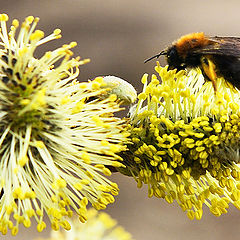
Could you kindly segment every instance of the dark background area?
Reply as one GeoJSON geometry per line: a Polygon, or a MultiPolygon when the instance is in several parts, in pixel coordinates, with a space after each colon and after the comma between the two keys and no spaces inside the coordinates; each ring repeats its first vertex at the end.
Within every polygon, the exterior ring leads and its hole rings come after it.
{"type": "MultiPolygon", "coordinates": [[[[44,31],[46,36],[56,28],[61,28],[63,39],[53,41],[40,47],[38,56],[47,50],[52,50],[66,43],[77,40],[78,46],[73,49],[75,56],[79,55],[83,58],[91,58],[91,63],[81,67],[80,81],[85,81],[99,75],[116,75],[132,83],[139,92],[142,87],[140,80],[144,72],[153,73],[154,61],[144,64],[144,60],[167,46],[181,35],[193,32],[204,31],[207,35],[216,36],[240,36],[239,29],[240,16],[239,12],[240,2],[236,0],[229,1],[217,0],[206,1],[184,0],[180,1],[162,0],[136,0],[132,1],[122,0],[95,0],[91,1],[75,0],[1,0],[1,12],[9,15],[10,20],[16,18],[22,21],[26,16],[31,15],[40,17],[38,28],[44,31]]],[[[168,205],[163,199],[147,198],[147,188],[137,189],[136,184],[133,179],[114,173],[112,179],[119,184],[120,194],[116,198],[116,202],[107,208],[107,212],[131,233],[136,240],[153,240],[158,239],[162,240],[189,239],[199,240],[206,239],[210,240],[215,239],[222,240],[227,238],[233,240],[239,239],[240,229],[240,211],[230,206],[229,213],[218,218],[210,214],[206,207],[201,221],[190,221],[177,204],[168,205]]],[[[31,240],[38,237],[48,236],[49,228],[40,234],[36,231],[35,223],[30,229],[20,228],[20,232],[15,238],[9,234],[5,236],[0,235],[0,239],[7,240],[17,239],[24,240],[31,240]]],[[[164,60],[160,60],[163,65],[164,60]]]]}

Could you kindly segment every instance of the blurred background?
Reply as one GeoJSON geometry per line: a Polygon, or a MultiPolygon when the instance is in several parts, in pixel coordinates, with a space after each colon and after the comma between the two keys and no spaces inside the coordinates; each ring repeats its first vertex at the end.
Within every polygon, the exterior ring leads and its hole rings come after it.
{"type": "MultiPolygon", "coordinates": [[[[26,16],[31,15],[40,17],[38,28],[44,31],[46,36],[56,28],[61,28],[63,37],[41,47],[38,55],[47,50],[52,50],[68,42],[77,41],[78,45],[74,50],[75,56],[79,55],[83,58],[90,58],[92,62],[81,67],[80,80],[84,81],[99,75],[116,75],[132,83],[139,92],[142,88],[140,80],[144,72],[153,73],[155,61],[144,64],[145,59],[157,53],[183,34],[202,31],[211,36],[240,36],[240,16],[239,12],[240,4],[239,0],[215,0],[207,1],[183,0],[179,1],[169,0],[102,0],[9,0],[5,1],[1,0],[1,12],[9,15],[10,20],[16,18],[22,21],[26,16]]],[[[204,213],[201,221],[190,221],[180,208],[175,204],[170,205],[163,200],[154,198],[148,199],[146,188],[138,189],[133,179],[117,174],[113,174],[112,180],[118,183],[121,191],[115,203],[108,207],[106,211],[131,233],[136,240],[148,240],[162,239],[166,240],[185,239],[198,240],[206,239],[210,240],[215,239],[219,240],[228,238],[232,240],[239,239],[240,229],[240,211],[231,206],[228,213],[218,218],[210,214],[207,208],[204,208],[204,213]]],[[[23,240],[33,240],[34,238],[48,236],[49,228],[40,234],[33,225],[31,229],[21,228],[17,237],[13,237],[9,234],[0,237],[0,239],[7,240],[18,239],[23,240]]],[[[160,63],[165,64],[163,58],[160,63]]]]}

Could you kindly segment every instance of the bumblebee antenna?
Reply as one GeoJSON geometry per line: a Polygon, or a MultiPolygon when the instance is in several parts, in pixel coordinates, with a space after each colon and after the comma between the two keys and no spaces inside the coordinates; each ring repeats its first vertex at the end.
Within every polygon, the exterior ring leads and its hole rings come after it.
{"type": "Polygon", "coordinates": [[[161,51],[163,52],[158,53],[158,54],[151,57],[145,60],[144,63],[148,63],[146,62],[150,61],[155,58],[158,58],[162,55],[166,55],[167,53],[167,51],[165,50],[161,51]]]}

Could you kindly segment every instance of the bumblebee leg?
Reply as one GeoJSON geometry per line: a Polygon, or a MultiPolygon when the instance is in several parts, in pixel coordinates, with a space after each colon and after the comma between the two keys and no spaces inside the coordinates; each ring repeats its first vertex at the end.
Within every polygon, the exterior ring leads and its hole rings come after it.
{"type": "Polygon", "coordinates": [[[201,58],[201,66],[204,73],[212,82],[212,83],[214,89],[215,94],[217,90],[216,81],[217,75],[215,70],[216,68],[215,64],[212,61],[208,56],[204,56],[202,57],[201,58]]]}

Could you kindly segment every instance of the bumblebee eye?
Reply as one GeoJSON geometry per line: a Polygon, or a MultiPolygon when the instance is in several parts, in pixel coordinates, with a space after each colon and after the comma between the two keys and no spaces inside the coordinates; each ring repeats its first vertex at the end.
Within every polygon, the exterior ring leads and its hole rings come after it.
{"type": "Polygon", "coordinates": [[[172,47],[169,51],[167,56],[169,59],[173,59],[176,58],[177,52],[176,48],[174,47],[172,47]]]}

